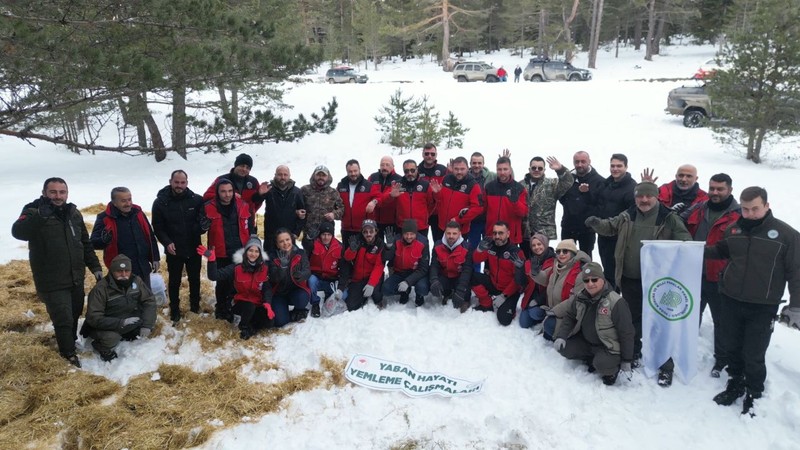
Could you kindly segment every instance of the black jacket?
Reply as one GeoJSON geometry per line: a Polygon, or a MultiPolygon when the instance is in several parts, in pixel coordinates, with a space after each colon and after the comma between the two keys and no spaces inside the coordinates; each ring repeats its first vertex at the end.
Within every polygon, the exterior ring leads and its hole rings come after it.
{"type": "Polygon", "coordinates": [[[265,214],[265,240],[274,240],[275,232],[280,228],[287,228],[293,235],[298,236],[303,228],[305,221],[298,218],[296,214],[296,210],[305,208],[303,197],[300,189],[296,187],[294,181],[290,181],[286,189],[280,190],[274,183],[271,190],[264,196],[265,214]]]}
{"type": "Polygon", "coordinates": [[[605,179],[604,183],[593,198],[597,208],[594,214],[602,219],[614,217],[626,210],[635,205],[634,194],[634,190],[637,184],[630,174],[626,173],[621,180],[617,182],[610,176],[605,179]]]}
{"type": "Polygon", "coordinates": [[[12,227],[12,234],[16,239],[28,241],[29,251],[29,259],[36,290],[40,292],[50,292],[58,290],[70,289],[75,286],[84,284],[85,271],[88,267],[93,273],[103,270],[92,247],[82,215],[73,203],[67,203],[61,211],[43,219],[39,214],[39,207],[42,202],[41,198],[26,205],[12,227]]]}
{"type": "Polygon", "coordinates": [[[594,193],[600,191],[605,183],[605,179],[594,170],[593,166],[590,171],[586,175],[582,176],[577,175],[573,169],[572,173],[574,181],[570,188],[559,200],[563,207],[563,213],[561,223],[562,230],[582,230],[586,229],[584,222],[589,216],[596,215],[596,206],[593,197],[594,193]],[[588,184],[589,188],[588,192],[581,192],[578,187],[584,183],[588,184]]]}
{"type": "Polygon", "coordinates": [[[176,255],[185,258],[196,254],[196,248],[200,243],[200,236],[207,230],[201,230],[200,221],[205,214],[203,207],[204,203],[201,196],[187,188],[181,196],[175,196],[168,185],[159,191],[152,207],[152,225],[158,241],[166,248],[170,243],[175,245],[176,255]]]}

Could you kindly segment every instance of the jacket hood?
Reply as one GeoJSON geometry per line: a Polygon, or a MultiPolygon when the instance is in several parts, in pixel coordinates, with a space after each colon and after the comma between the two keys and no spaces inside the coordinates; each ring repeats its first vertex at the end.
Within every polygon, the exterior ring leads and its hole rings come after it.
{"type": "Polygon", "coordinates": [[[315,190],[323,190],[331,186],[333,180],[332,176],[327,168],[328,167],[321,166],[316,168],[315,168],[314,172],[310,175],[309,181],[309,185],[315,190]],[[326,183],[322,188],[318,188],[315,182],[314,176],[319,172],[324,172],[327,176],[326,183]]]}
{"type": "Polygon", "coordinates": [[[449,249],[452,250],[459,246],[460,245],[464,242],[464,240],[463,236],[459,236],[458,240],[451,246],[447,244],[446,238],[443,236],[441,240],[442,244],[449,249]]]}

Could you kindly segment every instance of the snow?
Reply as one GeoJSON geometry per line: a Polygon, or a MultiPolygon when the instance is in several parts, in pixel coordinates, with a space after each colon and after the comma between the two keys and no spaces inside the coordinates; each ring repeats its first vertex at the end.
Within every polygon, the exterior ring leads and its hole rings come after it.
{"type": "MultiPolygon", "coordinates": [[[[500,327],[493,315],[470,311],[462,315],[449,307],[392,304],[382,312],[371,305],[359,311],[293,325],[290,333],[254,338],[265,342],[261,357],[280,368],[266,371],[247,365],[242,370],[253,382],[272,383],[320,366],[320,356],[346,361],[357,352],[405,363],[419,370],[442,373],[467,380],[485,380],[483,393],[459,398],[409,398],[398,392],[376,392],[352,385],[297,393],[287,399],[279,412],[265,416],[243,418],[239,425],[208,421],[220,429],[202,448],[261,449],[268,443],[283,449],[346,448],[386,448],[414,441],[422,448],[773,448],[796,449],[800,413],[800,359],[797,355],[798,332],[777,325],[767,355],[768,374],[765,397],[757,401],[757,418],[740,417],[740,404],[721,408],[710,399],[724,388],[725,378],[710,379],[712,327],[708,311],[700,328],[699,373],[688,385],[678,381],[669,389],[660,388],[641,371],[611,387],[603,386],[598,376],[558,355],[544,339],[516,325],[500,327]]],[[[365,85],[290,84],[284,101],[295,107],[286,114],[312,113],[334,96],[339,102],[339,125],[332,135],[315,135],[298,142],[245,147],[227,155],[192,153],[187,162],[171,154],[166,162],[115,154],[77,155],[50,145],[2,138],[0,152],[5,163],[0,171],[0,200],[8,206],[0,212],[2,261],[27,258],[26,243],[11,238],[10,227],[22,205],[38,197],[44,178],[61,175],[70,185],[70,200],[81,207],[107,201],[111,187],[123,184],[132,190],[134,202],[149,210],[157,191],[166,184],[172,169],[187,170],[191,189],[201,193],[217,175],[228,170],[236,153],[246,151],[255,158],[253,174],[261,180],[270,179],[277,164],[289,164],[299,185],[306,184],[314,165],[327,164],[336,179],[344,176],[344,163],[351,158],[359,159],[366,174],[376,171],[380,157],[392,151],[380,141],[373,119],[395,90],[418,97],[425,95],[443,116],[451,109],[469,130],[464,149],[440,149],[440,161],[481,150],[491,168],[496,154],[510,148],[515,173],[521,177],[531,156],[555,155],[568,167],[575,150],[589,151],[600,174],[607,174],[609,155],[620,151],[630,158],[629,170],[636,178],[645,167],[655,168],[661,182],[669,181],[678,164],[697,164],[702,187],[713,173],[726,172],[733,177],[735,194],[748,185],[765,185],[776,217],[800,227],[800,211],[795,209],[794,177],[800,175],[789,152],[797,149],[797,141],[783,141],[766,155],[766,164],[754,165],[716,141],[709,129],[684,129],[680,118],[664,114],[668,90],[694,81],[633,81],[691,76],[702,63],[715,55],[711,46],[673,46],[652,62],[642,60],[643,53],[624,47],[615,60],[613,48],[601,50],[592,81],[581,83],[458,83],[428,59],[391,62],[365,70],[371,80],[365,85]]],[[[251,352],[233,343],[208,353],[184,327],[173,328],[162,315],[163,331],[150,339],[120,344],[118,361],[103,364],[85,341],[81,356],[86,370],[124,384],[132,377],[147,372],[156,383],[160,363],[181,364],[201,372],[251,352]]],[[[510,71],[528,60],[502,52],[474,57],[510,71]]],[[[407,155],[395,155],[396,166],[407,158],[420,159],[419,149],[407,155]]],[[[587,67],[584,53],[573,62],[578,67],[587,67]]]]}

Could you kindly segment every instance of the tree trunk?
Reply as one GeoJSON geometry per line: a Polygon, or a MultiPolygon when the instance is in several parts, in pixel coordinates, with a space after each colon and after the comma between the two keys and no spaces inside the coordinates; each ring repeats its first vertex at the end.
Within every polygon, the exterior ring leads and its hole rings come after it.
{"type": "Polygon", "coordinates": [[[231,89],[231,103],[230,107],[231,123],[236,125],[239,121],[238,119],[239,105],[238,86],[233,86],[231,89]]]}
{"type": "Polygon", "coordinates": [[[620,27],[620,23],[621,22],[617,21],[616,31],[615,54],[615,58],[616,60],[619,56],[619,52],[620,32],[621,32],[620,27]]]}
{"type": "Polygon", "coordinates": [[[125,123],[136,127],[137,131],[137,138],[139,147],[143,148],[147,147],[147,136],[144,122],[142,118],[141,110],[137,96],[131,96],[127,106],[122,98],[118,98],[118,103],[123,119],[125,123]]]}
{"type": "Polygon", "coordinates": [[[596,63],[602,19],[604,4],[604,0],[594,0],[592,10],[592,19],[590,31],[590,42],[588,68],[596,69],[596,63]]]}
{"type": "Polygon", "coordinates": [[[541,9],[539,16],[539,29],[538,36],[539,54],[545,57],[549,57],[549,48],[545,45],[545,41],[547,25],[547,10],[541,9]]]}
{"type": "Polygon", "coordinates": [[[657,21],[656,33],[655,33],[653,45],[653,54],[657,55],[660,54],[660,43],[662,39],[666,20],[665,14],[662,14],[657,21]]]}
{"type": "Polygon", "coordinates": [[[654,48],[655,35],[656,27],[656,0],[649,0],[648,5],[648,31],[646,41],[646,54],[644,59],[648,61],[652,61],[652,57],[654,48]]]}
{"type": "Polygon", "coordinates": [[[222,114],[223,118],[225,119],[226,123],[230,124],[229,118],[230,114],[229,105],[224,87],[221,83],[218,87],[218,91],[220,102],[220,107],[222,114]]]}
{"type": "Polygon", "coordinates": [[[572,40],[572,36],[570,27],[576,16],[580,0],[574,0],[570,15],[567,17],[565,12],[562,8],[562,17],[564,17],[564,28],[566,44],[565,59],[566,62],[571,62],[574,57],[573,50],[574,45],[572,40]]]}
{"type": "Polygon", "coordinates": [[[186,144],[186,126],[187,122],[186,109],[186,91],[185,87],[182,86],[173,88],[172,121],[172,145],[176,152],[185,160],[187,159],[186,144]]]}
{"type": "Polygon", "coordinates": [[[642,19],[637,16],[635,20],[633,42],[635,51],[639,51],[642,43],[642,19]]]}
{"type": "Polygon", "coordinates": [[[764,138],[765,138],[767,131],[765,128],[758,128],[749,136],[748,140],[747,159],[759,165],[761,162],[760,154],[764,138]]]}
{"type": "Polygon", "coordinates": [[[139,110],[139,113],[150,134],[152,146],[155,149],[154,156],[157,162],[163,161],[166,157],[165,145],[159,129],[147,105],[146,92],[143,92],[137,96],[137,106],[139,110]]]}
{"type": "MultiPolygon", "coordinates": [[[[449,58],[449,45],[450,27],[449,4],[449,0],[442,0],[442,26],[443,32],[442,43],[441,58],[440,62],[443,63],[449,58]]],[[[443,68],[445,65],[443,64],[443,68]]]]}

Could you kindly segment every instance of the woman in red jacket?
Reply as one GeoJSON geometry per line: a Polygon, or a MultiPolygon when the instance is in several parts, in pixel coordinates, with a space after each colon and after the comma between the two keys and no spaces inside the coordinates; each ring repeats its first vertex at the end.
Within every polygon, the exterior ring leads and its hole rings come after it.
{"type": "Polygon", "coordinates": [[[275,241],[276,247],[270,254],[269,271],[269,279],[271,287],[270,302],[275,312],[274,326],[280,327],[291,322],[304,321],[308,314],[308,306],[311,299],[311,291],[309,287],[308,280],[311,274],[309,263],[304,251],[295,245],[291,233],[288,229],[282,228],[276,231],[275,241]],[[289,305],[294,306],[293,310],[289,312],[289,305]]]}
{"type": "Polygon", "coordinates": [[[232,257],[234,264],[218,269],[214,249],[199,245],[196,253],[208,257],[207,272],[208,278],[213,281],[232,281],[235,291],[232,310],[234,317],[233,321],[240,331],[240,337],[245,340],[250,338],[257,330],[269,327],[275,316],[271,306],[271,293],[264,251],[262,247],[260,238],[256,235],[251,235],[244,248],[237,250],[232,257]]]}
{"type": "Polygon", "coordinates": [[[533,278],[541,271],[550,269],[553,265],[555,254],[553,249],[549,247],[549,238],[541,233],[536,233],[530,238],[531,257],[517,273],[518,283],[524,288],[522,299],[519,323],[522,328],[528,328],[545,320],[546,311],[540,307],[547,305],[546,286],[536,283],[533,278]]]}

